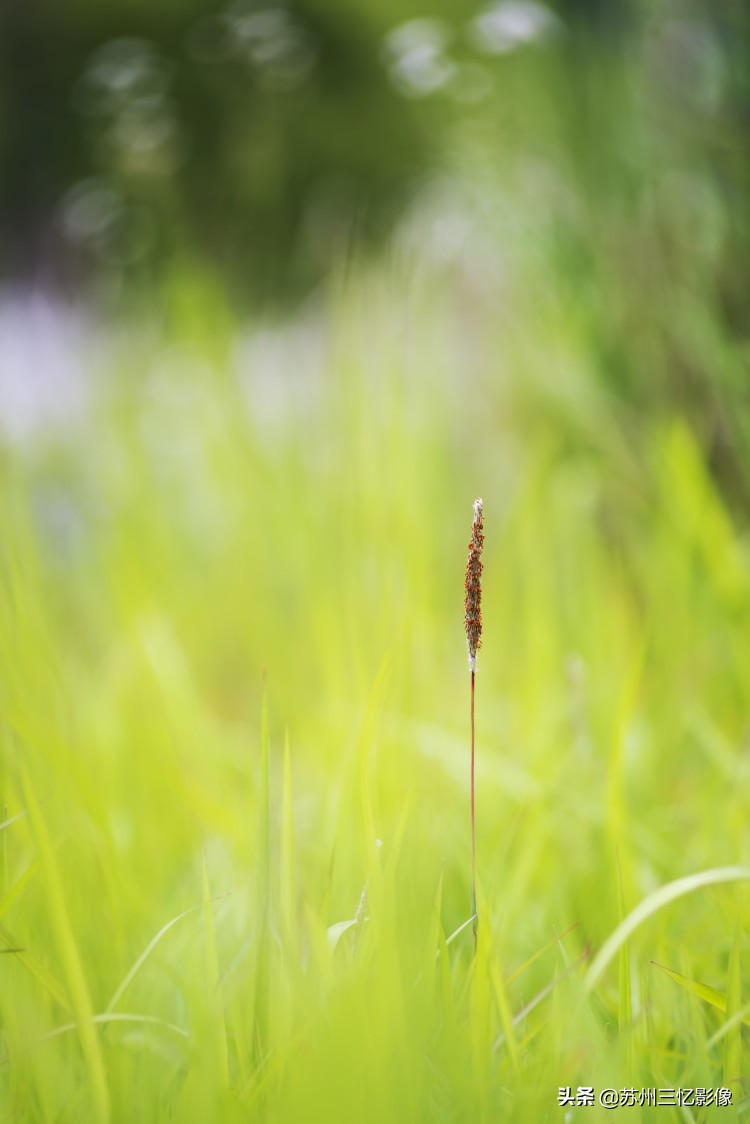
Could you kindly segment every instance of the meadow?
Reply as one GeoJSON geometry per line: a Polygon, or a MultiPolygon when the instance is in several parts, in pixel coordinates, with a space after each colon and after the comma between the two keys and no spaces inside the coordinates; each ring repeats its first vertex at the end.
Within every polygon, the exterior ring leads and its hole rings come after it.
{"type": "Polygon", "coordinates": [[[612,1118],[600,1105],[560,1105],[559,1090],[729,1088],[733,1106],[620,1108],[635,1120],[741,1120],[750,1106],[749,967],[750,563],[746,530],[714,478],[703,439],[680,408],[640,410],[603,382],[590,328],[591,295],[544,287],[541,261],[527,284],[488,283],[455,265],[420,265],[402,248],[332,276],[293,322],[239,327],[210,279],[185,272],[160,294],[160,318],[114,333],[80,416],[61,430],[2,444],[0,535],[0,1119],[10,1122],[90,1122],[591,1121],[612,1118]],[[478,932],[475,951],[470,918],[469,683],[463,622],[463,578],[474,498],[484,497],[484,633],[476,684],[478,932]]]}

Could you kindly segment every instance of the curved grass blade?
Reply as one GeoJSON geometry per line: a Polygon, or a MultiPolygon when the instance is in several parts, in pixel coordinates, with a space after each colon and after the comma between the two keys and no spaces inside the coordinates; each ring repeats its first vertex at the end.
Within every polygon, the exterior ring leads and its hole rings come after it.
{"type": "MultiPolygon", "coordinates": [[[[159,1026],[187,1039],[190,1035],[185,1029],[155,1016],[130,1013],[109,1012],[93,1016],[91,1021],[96,1024],[106,1024],[115,1022],[124,1023],[132,1023],[159,1026]]],[[[68,1023],[56,1028],[40,1037],[36,1042],[39,1043],[78,1029],[78,1023],[68,1023]]]]}
{"type": "Polygon", "coordinates": [[[595,957],[583,981],[583,993],[588,996],[622,946],[642,924],[667,905],[684,896],[704,887],[741,881],[750,881],[750,868],[742,865],[714,868],[678,879],[663,886],[642,900],[636,908],[626,917],[605,942],[595,957]]]}
{"type": "MultiPolygon", "coordinates": [[[[361,922],[356,918],[346,920],[335,923],[329,926],[326,931],[326,937],[329,947],[332,951],[336,948],[343,934],[361,922]]],[[[362,922],[368,918],[361,918],[362,922]]]]}
{"type": "Polygon", "coordinates": [[[149,943],[128,972],[104,1008],[106,1013],[112,1012],[134,977],[153,950],[170,929],[181,920],[196,911],[197,907],[192,907],[174,917],[163,926],[149,943]]]}
{"type": "Polygon", "coordinates": [[[466,928],[474,923],[477,918],[477,914],[472,914],[469,918],[458,927],[445,941],[446,947],[450,945],[466,928]]]}
{"type": "Polygon", "coordinates": [[[28,812],[24,810],[6,819],[2,822],[0,822],[0,831],[8,827],[27,816],[28,812]]]}
{"type": "MultiPolygon", "coordinates": [[[[175,916],[161,928],[149,943],[123,979],[105,1007],[105,1012],[111,1012],[115,1007],[139,970],[161,940],[174,925],[202,907],[195,906],[188,909],[175,916]]],[[[234,892],[231,890],[212,899],[212,902],[217,902],[234,892]]]]}
{"type": "Polygon", "coordinates": [[[750,1002],[739,1010],[708,1039],[706,1043],[706,1048],[710,1049],[720,1041],[728,1033],[736,1026],[743,1022],[750,1027],[750,1002]]]}

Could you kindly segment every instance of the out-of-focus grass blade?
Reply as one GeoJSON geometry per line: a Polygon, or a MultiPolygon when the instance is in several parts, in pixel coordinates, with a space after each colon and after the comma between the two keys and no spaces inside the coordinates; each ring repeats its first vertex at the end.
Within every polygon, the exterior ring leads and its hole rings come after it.
{"type": "Polygon", "coordinates": [[[145,948],[121,982],[106,1005],[105,1012],[112,1012],[135,976],[151,953],[161,940],[172,927],[195,911],[196,907],[192,907],[174,917],[163,926],[145,948]]]}
{"type": "Polygon", "coordinates": [[[229,1087],[229,1069],[226,1028],[220,986],[220,978],[216,940],[215,924],[206,859],[204,854],[203,863],[203,914],[204,920],[206,977],[209,1010],[213,1009],[215,1013],[213,1038],[215,1045],[218,1072],[225,1088],[229,1087]]]}
{"type": "MultiPolygon", "coordinates": [[[[408,797],[402,808],[391,837],[385,841],[387,845],[383,849],[386,855],[383,872],[383,877],[394,876],[401,855],[410,809],[408,797]]],[[[375,873],[379,872],[379,855],[381,851],[382,841],[376,839],[374,853],[377,861],[372,865],[375,873]]]]}
{"type": "MultiPolygon", "coordinates": [[[[736,927],[729,963],[727,979],[726,1014],[731,1021],[742,1006],[742,988],[740,950],[742,932],[739,922],[736,927]]],[[[723,1049],[723,1081],[725,1086],[742,1076],[742,1032],[741,1025],[738,1021],[726,1032],[723,1049]]]]}
{"type": "MultiPolygon", "coordinates": [[[[165,924],[152,939],[127,973],[105,1007],[105,1012],[111,1012],[115,1008],[135,976],[164,936],[179,922],[197,911],[201,907],[193,906],[177,915],[165,924]]],[[[213,898],[212,902],[220,901],[234,891],[229,891],[226,893],[213,898]]]]}
{"type": "MultiPolygon", "coordinates": [[[[114,1023],[137,1024],[155,1026],[168,1030],[184,1038],[189,1038],[188,1030],[153,1015],[131,1013],[109,1012],[92,1016],[92,1022],[99,1025],[114,1023]]],[[[69,1023],[58,1027],[44,1034],[38,1041],[42,1042],[76,1030],[78,1023],[69,1023]]]]}
{"type": "Polygon", "coordinates": [[[492,984],[490,977],[491,953],[491,931],[485,923],[478,936],[474,954],[468,976],[469,1008],[470,1013],[469,1036],[472,1058],[473,1082],[473,1094],[479,1106],[481,1117],[484,1118],[488,1108],[488,1073],[487,1046],[490,1028],[492,984]]]}
{"type": "Polygon", "coordinates": [[[451,977],[450,963],[442,925],[438,932],[439,997],[438,1002],[444,1024],[448,1033],[453,1035],[456,1031],[456,1021],[457,1023],[455,993],[451,977]]]}
{"type": "Polygon", "coordinates": [[[624,795],[624,753],[628,729],[632,720],[641,683],[647,646],[647,637],[643,636],[629,659],[627,670],[624,676],[617,707],[611,746],[607,798],[607,821],[609,830],[616,848],[626,836],[626,809],[624,795]]]}
{"type": "Polygon", "coordinates": [[[264,691],[262,703],[261,728],[260,761],[258,783],[258,834],[257,838],[258,858],[258,908],[260,916],[266,924],[268,917],[270,886],[270,757],[268,703],[267,693],[264,691]]]}
{"type": "Polygon", "coordinates": [[[446,938],[445,943],[447,948],[455,939],[473,923],[477,916],[476,914],[473,914],[446,938]]]}
{"type": "MultiPolygon", "coordinates": [[[[472,989],[475,990],[484,976],[488,977],[489,988],[494,999],[503,1033],[503,1039],[513,1070],[516,1074],[520,1073],[520,1059],[511,1006],[503,978],[500,962],[500,951],[495,933],[490,929],[488,920],[479,930],[475,955],[475,974],[472,979],[472,989]]],[[[485,917],[489,918],[491,914],[484,903],[480,885],[479,896],[482,906],[478,912],[483,912],[485,917]]],[[[488,1035],[485,1044],[492,1039],[488,1035]]],[[[489,1020],[486,1028],[489,1033],[489,1020]]]]}
{"type": "Polygon", "coordinates": [[[0,822],[0,831],[1,831],[27,816],[28,812],[24,810],[6,819],[2,822],[0,822]]]}
{"type": "Polygon", "coordinates": [[[518,1042],[515,1030],[515,1025],[507,995],[506,989],[497,962],[497,958],[493,958],[490,964],[490,978],[503,1032],[497,1042],[506,1045],[514,1071],[520,1074],[520,1063],[518,1042]]]}
{"type": "Polygon", "coordinates": [[[270,921],[270,758],[268,704],[267,692],[264,688],[261,716],[261,737],[257,800],[258,809],[256,915],[255,919],[257,948],[255,977],[256,981],[254,1031],[257,1059],[263,1058],[267,1045],[269,1021],[270,921]]]}
{"type": "Polygon", "coordinates": [[[432,973],[439,952],[439,938],[441,926],[441,916],[444,875],[445,870],[441,869],[436,890],[429,922],[426,949],[426,963],[432,973]]]}
{"type": "MultiPolygon", "coordinates": [[[[625,1037],[625,1071],[629,1073],[633,1072],[633,1039],[629,1029],[632,1021],[632,997],[629,946],[627,939],[622,945],[619,951],[619,994],[618,1025],[621,1036],[627,1030],[625,1037]]],[[[625,894],[620,856],[618,851],[617,862],[618,888],[618,914],[621,924],[624,920],[626,915],[625,906],[625,894]]]]}
{"type": "Polygon", "coordinates": [[[295,859],[294,808],[289,738],[288,730],[285,737],[283,775],[280,874],[280,914],[283,937],[291,959],[296,962],[298,955],[298,929],[296,915],[296,882],[295,859]]]}
{"type": "Polygon", "coordinates": [[[435,982],[435,974],[438,968],[438,964],[441,948],[441,937],[442,929],[441,918],[444,875],[445,870],[441,869],[429,921],[424,956],[424,970],[420,977],[424,980],[425,995],[431,996],[435,982]]]}
{"type": "Polygon", "coordinates": [[[21,944],[5,926],[0,925],[0,938],[5,941],[8,947],[17,950],[17,959],[30,972],[57,1003],[66,1011],[71,1011],[71,1003],[64,987],[41,961],[26,949],[22,948],[21,944]]]}
{"type": "Polygon", "coordinates": [[[750,1026],[750,1003],[746,1004],[729,1019],[707,1040],[706,1045],[707,1049],[710,1049],[725,1037],[734,1026],[743,1022],[750,1026]]]}
{"type": "MultiPolygon", "coordinates": [[[[658,968],[687,991],[723,1012],[727,1012],[727,997],[726,993],[703,983],[688,978],[672,969],[665,966],[655,961],[650,962],[658,968]]],[[[744,1019],[744,1021],[750,1025],[750,1020],[744,1019]]]]}
{"type": "Polygon", "coordinates": [[[561,934],[557,935],[535,952],[532,956],[516,969],[505,979],[505,985],[507,986],[515,980],[522,974],[542,956],[553,947],[556,947],[563,938],[580,925],[580,922],[576,922],[564,930],[561,934]]]}
{"type": "Polygon", "coordinates": [[[334,923],[326,929],[326,938],[331,951],[335,950],[342,936],[349,930],[367,920],[367,918],[354,918],[334,923]]]}
{"type": "MultiPolygon", "coordinates": [[[[584,1000],[591,1026],[598,1036],[605,1037],[608,1020],[607,1014],[597,996],[584,992],[583,981],[573,972],[572,977],[573,986],[579,997],[584,1000]]],[[[585,961],[589,959],[591,953],[587,945],[579,960],[573,961],[560,937],[558,941],[559,953],[566,970],[565,975],[581,960],[585,961]]]]}
{"type": "MultiPolygon", "coordinates": [[[[566,977],[580,964],[586,960],[585,952],[574,961],[570,962],[563,971],[559,974],[527,1003],[521,1009],[512,1019],[512,1024],[514,1028],[520,1025],[527,1016],[545,999],[552,994],[562,980],[566,977]]],[[[506,1040],[504,1031],[493,1041],[492,1048],[496,1049],[506,1040]]],[[[538,1030],[533,1030],[526,1038],[535,1036],[538,1030]]]]}
{"type": "Polygon", "coordinates": [[[32,862],[29,866],[6,893],[0,902],[0,918],[4,917],[8,911],[19,897],[37,869],[37,862],[32,862]]]}
{"type": "MultiPolygon", "coordinates": [[[[326,991],[333,986],[334,978],[332,956],[333,949],[328,939],[327,930],[317,913],[312,907],[309,902],[305,901],[303,907],[306,926],[306,940],[309,946],[312,960],[326,991]]],[[[353,922],[344,922],[339,924],[349,925],[353,922]]]]}
{"type": "Polygon", "coordinates": [[[642,924],[668,904],[704,887],[740,881],[750,881],[750,867],[740,866],[727,866],[708,870],[684,877],[664,885],[641,901],[638,905],[613,932],[596,955],[583,981],[584,994],[589,994],[625,942],[642,924]]]}
{"type": "Polygon", "coordinates": [[[37,847],[47,895],[47,904],[50,921],[64,968],[73,1011],[91,1084],[91,1089],[98,1119],[102,1122],[110,1120],[110,1097],[102,1055],[93,1020],[94,1014],[85,976],[66,907],[63,885],[45,822],[28,778],[23,771],[22,782],[33,834],[37,847]]]}
{"type": "Polygon", "coordinates": [[[360,732],[357,746],[356,763],[362,822],[364,829],[364,844],[366,853],[374,845],[377,835],[377,824],[379,820],[379,814],[377,806],[377,788],[373,774],[373,746],[390,678],[393,659],[391,652],[387,652],[383,658],[369,693],[365,717],[360,732]]]}

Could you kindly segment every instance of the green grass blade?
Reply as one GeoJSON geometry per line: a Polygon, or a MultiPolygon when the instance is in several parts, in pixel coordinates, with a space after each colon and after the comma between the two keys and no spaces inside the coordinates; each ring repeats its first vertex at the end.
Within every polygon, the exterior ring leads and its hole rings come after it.
{"type": "Polygon", "coordinates": [[[298,958],[297,894],[295,859],[294,805],[289,737],[288,729],[285,736],[283,771],[282,805],[281,814],[281,841],[279,893],[280,897],[280,919],[284,941],[292,961],[296,962],[298,958]]]}
{"type": "MultiPolygon", "coordinates": [[[[189,1038],[189,1032],[183,1028],[153,1015],[132,1013],[109,1012],[92,1016],[92,1022],[98,1025],[116,1024],[118,1023],[154,1026],[165,1029],[185,1039],[189,1038]]],[[[42,1036],[38,1041],[43,1042],[76,1030],[78,1023],[68,1023],[53,1029],[42,1036]]]]}
{"type": "Polygon", "coordinates": [[[329,926],[326,931],[326,937],[330,950],[334,951],[338,945],[341,939],[346,932],[368,920],[368,917],[356,918],[337,922],[329,926]]]}
{"type": "Polygon", "coordinates": [[[446,938],[445,943],[446,947],[449,947],[461,933],[465,931],[475,921],[477,914],[473,914],[465,921],[446,938]]]}
{"type": "Polygon", "coordinates": [[[28,778],[23,771],[22,782],[33,834],[37,847],[46,891],[49,917],[63,967],[83,1053],[89,1074],[92,1096],[98,1121],[103,1124],[110,1120],[110,1097],[101,1049],[94,1025],[94,1014],[85,975],[66,907],[64,889],[45,822],[28,778]]]}
{"type": "Polygon", "coordinates": [[[21,944],[5,926],[0,925],[0,937],[9,948],[22,951],[17,952],[17,959],[30,973],[51,997],[66,1011],[71,1011],[71,1005],[69,997],[64,986],[40,960],[21,944]]]}
{"type": "Polygon", "coordinates": [[[21,895],[33,876],[36,872],[38,867],[36,862],[32,862],[23,873],[8,890],[0,901],[0,918],[3,918],[8,911],[21,895]]]}
{"type": "Polygon", "coordinates": [[[260,756],[258,787],[257,853],[258,857],[258,906],[260,915],[264,918],[268,915],[270,891],[270,750],[268,704],[267,693],[264,689],[262,702],[260,756]]]}
{"type": "Polygon", "coordinates": [[[202,875],[203,889],[203,906],[205,953],[205,963],[208,1009],[214,1013],[212,1038],[215,1049],[217,1070],[220,1080],[226,1089],[229,1085],[229,1068],[226,1027],[220,985],[220,978],[215,923],[206,858],[204,854],[202,875]]]}
{"type": "MultiPolygon", "coordinates": [[[[619,951],[619,1012],[618,1023],[621,1030],[631,1022],[632,1016],[632,1000],[629,951],[627,939],[622,945],[619,951]]],[[[618,908],[620,923],[624,921],[626,915],[622,870],[618,855],[617,871],[618,875],[618,908]]]]}
{"type": "Polygon", "coordinates": [[[713,987],[691,979],[655,961],[650,962],[685,990],[723,1012],[727,1011],[727,998],[725,993],[713,987]]]}
{"type": "MultiPolygon", "coordinates": [[[[726,1013],[728,1021],[731,1022],[742,1007],[742,987],[740,950],[741,946],[742,930],[739,921],[736,927],[728,968],[726,1013]]],[[[727,1085],[738,1080],[742,1074],[742,1029],[740,1023],[736,1021],[726,1033],[723,1048],[723,1084],[727,1085]]]]}
{"type": "Polygon", "coordinates": [[[21,820],[27,816],[28,812],[24,810],[11,817],[7,818],[2,822],[0,822],[0,831],[1,831],[21,820]]]}
{"type": "Polygon", "coordinates": [[[506,986],[513,982],[548,951],[553,948],[558,946],[562,939],[572,931],[581,925],[579,921],[571,925],[560,934],[554,937],[539,949],[528,959],[510,974],[505,980],[506,986]]]}
{"type": "Polygon", "coordinates": [[[257,848],[255,922],[256,955],[253,1033],[257,1063],[262,1060],[268,1047],[270,1012],[269,979],[270,967],[271,883],[270,861],[271,851],[270,826],[270,748],[268,702],[267,692],[264,688],[262,703],[260,755],[257,794],[258,819],[257,828],[257,848]]]}
{"type": "Polygon", "coordinates": [[[705,887],[741,881],[750,881],[750,867],[738,866],[727,866],[708,870],[684,877],[664,885],[641,901],[608,938],[593,960],[583,982],[584,994],[591,992],[608,966],[631,935],[645,922],[666,906],[682,897],[705,887]]]}
{"type": "MultiPolygon", "coordinates": [[[[520,1025],[531,1013],[537,1007],[549,996],[554,992],[560,983],[586,959],[585,952],[575,960],[571,962],[552,980],[546,985],[513,1016],[512,1024],[514,1028],[520,1025]]],[[[492,1048],[496,1049],[506,1040],[504,1031],[493,1041],[492,1048]]]]}
{"type": "Polygon", "coordinates": [[[106,1006],[105,1012],[112,1012],[127,989],[135,976],[161,940],[169,931],[172,927],[195,911],[197,907],[192,907],[176,916],[166,923],[157,933],[134,963],[113,994],[106,1006]]]}
{"type": "Polygon", "coordinates": [[[505,986],[495,958],[490,963],[490,978],[502,1029],[502,1034],[495,1040],[497,1044],[504,1044],[507,1048],[513,1069],[517,1075],[520,1071],[520,1058],[518,1041],[515,1030],[516,1024],[513,1018],[505,986]]]}
{"type": "Polygon", "coordinates": [[[441,869],[430,915],[426,945],[426,951],[425,962],[430,973],[434,972],[434,966],[440,951],[439,946],[440,940],[442,903],[444,879],[444,869],[441,869]]]}
{"type": "Polygon", "coordinates": [[[736,1025],[743,1023],[750,1026],[750,1003],[747,1003],[730,1018],[707,1040],[706,1045],[707,1049],[710,1049],[723,1039],[736,1025]]]}

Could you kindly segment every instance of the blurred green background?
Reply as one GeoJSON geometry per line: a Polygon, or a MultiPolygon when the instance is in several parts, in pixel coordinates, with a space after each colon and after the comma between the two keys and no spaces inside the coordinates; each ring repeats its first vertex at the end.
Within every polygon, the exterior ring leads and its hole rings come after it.
{"type": "MultiPolygon", "coordinates": [[[[0,1117],[15,1121],[558,1120],[558,1087],[727,1087],[733,1108],[643,1108],[642,1120],[742,1119],[750,1107],[748,894],[750,766],[749,340],[750,12],[744,3],[434,3],[147,4],[40,1],[3,7],[0,33],[0,1117]],[[463,574],[474,498],[485,507],[485,637],[477,680],[477,856],[480,917],[475,951],[469,919],[469,685],[463,631],[463,574]],[[712,871],[673,904],[660,904],[659,886],[712,871]],[[617,927],[644,901],[645,921],[628,935],[617,927]],[[591,955],[621,933],[601,973],[591,955]]],[[[606,1110],[573,1106],[567,1119],[602,1119],[606,1110]]]]}
{"type": "Polygon", "coordinates": [[[482,291],[494,287],[499,315],[508,291],[524,288],[531,304],[556,299],[590,346],[598,383],[628,408],[680,410],[690,418],[724,487],[743,506],[748,499],[744,477],[748,260],[749,14],[738,0],[712,4],[593,0],[549,6],[528,2],[417,5],[317,0],[286,4],[236,3],[222,6],[198,0],[38,3],[5,5],[0,21],[0,267],[7,281],[24,279],[67,294],[84,292],[118,314],[130,300],[161,312],[163,284],[189,270],[212,277],[233,314],[298,304],[350,256],[387,245],[406,220],[417,218],[419,248],[449,264],[465,255],[482,291]],[[485,249],[480,263],[465,241],[470,226],[485,249]]]}

